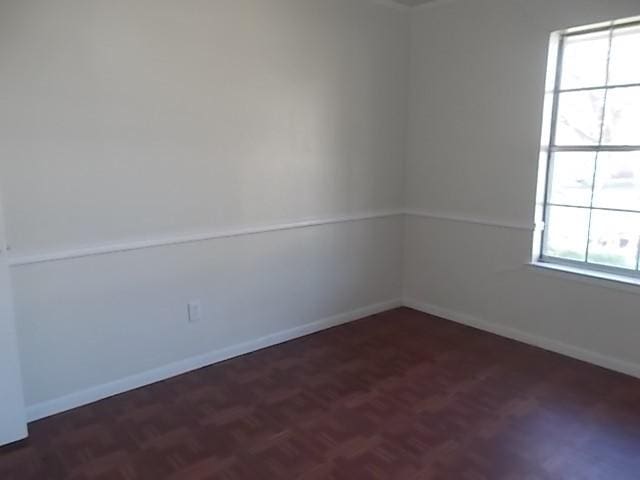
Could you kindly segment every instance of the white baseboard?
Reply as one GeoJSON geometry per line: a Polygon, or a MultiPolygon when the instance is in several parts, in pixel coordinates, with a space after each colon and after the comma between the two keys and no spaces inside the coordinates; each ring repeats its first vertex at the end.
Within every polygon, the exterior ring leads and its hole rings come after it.
{"type": "Polygon", "coordinates": [[[189,358],[61,397],[27,407],[28,421],[33,421],[95,402],[100,400],[226,360],[349,322],[403,305],[407,307],[462,324],[535,346],[612,370],[640,378],[640,365],[605,355],[510,327],[489,322],[474,316],[409,298],[402,300],[392,300],[375,304],[330,317],[304,325],[272,334],[225,348],[189,358]]]}
{"type": "Polygon", "coordinates": [[[469,314],[457,312],[452,310],[413,299],[406,298],[402,301],[404,306],[439,317],[524,343],[599,366],[604,368],[640,378],[640,364],[635,363],[602,354],[556,340],[530,333],[511,327],[489,322],[469,314]]]}
{"type": "Polygon", "coordinates": [[[173,377],[178,375],[268,347],[352,321],[401,306],[402,302],[397,299],[371,305],[290,329],[274,333],[263,337],[238,344],[219,350],[181,360],[170,364],[123,378],[115,381],[100,385],[27,407],[27,413],[28,421],[33,421],[98,401],[102,399],[173,377]]]}

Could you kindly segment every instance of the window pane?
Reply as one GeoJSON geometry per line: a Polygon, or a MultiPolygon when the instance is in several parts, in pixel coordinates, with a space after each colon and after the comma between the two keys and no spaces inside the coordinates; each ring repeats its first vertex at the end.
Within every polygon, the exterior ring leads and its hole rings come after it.
{"type": "Polygon", "coordinates": [[[601,86],[605,86],[608,51],[609,47],[609,32],[605,31],[584,35],[566,37],[563,50],[561,85],[561,89],[601,86]]]}
{"type": "Polygon", "coordinates": [[[614,85],[636,83],[640,83],[640,26],[633,26],[614,30],[613,37],[611,55],[610,73],[609,84],[614,85]]]}
{"type": "MultiPolygon", "coordinates": [[[[609,90],[606,103],[605,124],[603,135],[603,144],[616,145],[640,145],[640,87],[630,87],[609,90]]],[[[640,51],[638,55],[640,58],[640,51]]]]}
{"type": "Polygon", "coordinates": [[[560,207],[548,206],[545,238],[544,255],[574,260],[583,261],[585,260],[588,233],[589,210],[581,208],[560,207]]]}
{"type": "Polygon", "coordinates": [[[640,152],[601,152],[598,156],[594,197],[594,207],[634,210],[640,211],[640,152]]]}
{"type": "Polygon", "coordinates": [[[561,93],[559,97],[555,145],[598,145],[600,138],[604,94],[603,90],[590,91],[561,93]]]}
{"type": "Polygon", "coordinates": [[[591,202],[592,189],[595,161],[595,153],[588,152],[556,152],[553,157],[550,173],[550,191],[549,202],[557,204],[583,206],[590,206],[591,202]]]}
{"type": "Polygon", "coordinates": [[[638,248],[638,239],[640,232],[640,214],[633,213],[593,210],[591,224],[588,262],[622,268],[635,269],[637,260],[638,248]]]}

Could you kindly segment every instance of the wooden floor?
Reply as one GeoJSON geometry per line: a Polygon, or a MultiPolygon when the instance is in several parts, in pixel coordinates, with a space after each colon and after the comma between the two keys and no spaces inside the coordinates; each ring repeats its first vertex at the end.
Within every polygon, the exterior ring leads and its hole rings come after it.
{"type": "Polygon", "coordinates": [[[550,480],[569,479],[636,480],[640,478],[640,381],[407,309],[397,309],[175,378],[32,424],[30,439],[21,445],[0,449],[0,479],[102,479],[251,479],[345,479],[550,480]]]}

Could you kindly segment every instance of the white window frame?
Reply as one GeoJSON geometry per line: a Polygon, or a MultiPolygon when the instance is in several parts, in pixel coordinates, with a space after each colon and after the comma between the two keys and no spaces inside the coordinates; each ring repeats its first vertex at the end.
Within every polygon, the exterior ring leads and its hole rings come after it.
{"type": "MultiPolygon", "coordinates": [[[[640,152],[640,145],[602,145],[602,137],[596,146],[557,146],[555,142],[559,98],[561,93],[595,90],[604,90],[603,112],[606,107],[607,93],[611,90],[621,88],[640,87],[640,83],[635,83],[620,85],[608,85],[608,77],[604,86],[561,89],[563,58],[563,50],[566,39],[573,36],[593,34],[599,32],[609,32],[609,53],[607,61],[607,78],[608,76],[613,32],[617,29],[640,25],[640,17],[629,18],[586,27],[579,27],[552,34],[550,44],[547,72],[546,89],[538,181],[536,211],[536,225],[533,246],[533,264],[542,266],[546,265],[554,269],[566,267],[566,270],[574,274],[583,271],[586,275],[603,274],[603,278],[614,279],[628,278],[633,284],[640,284],[640,241],[637,249],[635,270],[592,263],[588,261],[590,226],[587,232],[587,250],[584,261],[563,258],[545,255],[544,250],[546,239],[546,221],[550,206],[562,206],[587,209],[591,214],[595,210],[640,213],[636,210],[593,207],[593,205],[582,207],[571,205],[552,204],[549,200],[550,196],[551,166],[555,152],[621,152],[640,152]]],[[[603,113],[601,121],[606,122],[603,113]]]]}

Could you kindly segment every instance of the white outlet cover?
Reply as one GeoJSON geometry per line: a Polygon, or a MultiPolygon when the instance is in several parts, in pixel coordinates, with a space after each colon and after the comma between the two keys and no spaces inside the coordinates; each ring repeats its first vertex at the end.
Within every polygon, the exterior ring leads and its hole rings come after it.
{"type": "Polygon", "coordinates": [[[188,303],[188,319],[189,323],[199,323],[202,319],[202,303],[199,301],[192,301],[188,303]]]}

